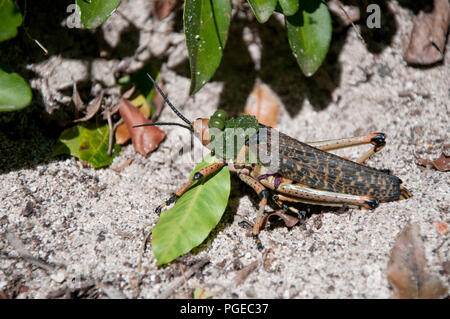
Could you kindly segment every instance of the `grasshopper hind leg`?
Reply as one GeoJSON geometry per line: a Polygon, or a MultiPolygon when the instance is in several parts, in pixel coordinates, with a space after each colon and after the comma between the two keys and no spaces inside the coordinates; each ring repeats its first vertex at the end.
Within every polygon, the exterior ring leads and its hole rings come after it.
{"type": "Polygon", "coordinates": [[[351,147],[368,144],[372,144],[374,146],[358,158],[356,162],[361,164],[374,154],[382,149],[386,144],[386,134],[378,132],[376,133],[372,133],[365,136],[338,139],[322,141],[311,142],[307,142],[308,145],[312,146],[321,150],[326,151],[334,150],[351,147]]]}
{"type": "Polygon", "coordinates": [[[306,218],[306,212],[300,210],[293,206],[286,204],[285,201],[289,201],[290,198],[277,194],[273,194],[272,198],[276,204],[286,212],[290,211],[298,216],[296,217],[300,220],[305,220],[306,218]]]}

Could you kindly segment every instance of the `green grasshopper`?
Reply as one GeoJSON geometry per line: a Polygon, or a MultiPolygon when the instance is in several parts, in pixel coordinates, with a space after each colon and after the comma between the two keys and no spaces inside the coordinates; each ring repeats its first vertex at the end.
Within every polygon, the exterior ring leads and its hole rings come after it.
{"type": "Polygon", "coordinates": [[[410,197],[412,193],[402,186],[402,181],[394,175],[362,165],[362,163],[385,146],[385,133],[372,133],[365,136],[304,143],[259,123],[253,116],[244,115],[227,120],[225,111],[221,110],[216,111],[211,118],[201,118],[191,122],[178,111],[168,99],[156,82],[149,76],[151,80],[169,106],[187,125],[176,123],[156,123],[139,125],[137,126],[174,125],[184,127],[194,134],[205,146],[209,148],[220,161],[212,164],[198,171],[166,201],[155,209],[158,215],[164,207],[172,204],[190,188],[194,182],[215,173],[228,164],[230,170],[236,172],[239,178],[253,189],[260,196],[259,209],[252,230],[252,236],[256,241],[259,251],[263,248],[259,236],[265,220],[265,209],[272,190],[274,202],[284,210],[295,213],[302,219],[306,215],[292,205],[296,203],[341,207],[375,209],[380,203],[406,199],[410,197]],[[328,152],[332,150],[362,145],[371,143],[373,147],[354,162],[328,152]],[[231,130],[241,129],[239,134],[229,134],[231,130]],[[277,165],[272,164],[276,158],[277,165]]]}

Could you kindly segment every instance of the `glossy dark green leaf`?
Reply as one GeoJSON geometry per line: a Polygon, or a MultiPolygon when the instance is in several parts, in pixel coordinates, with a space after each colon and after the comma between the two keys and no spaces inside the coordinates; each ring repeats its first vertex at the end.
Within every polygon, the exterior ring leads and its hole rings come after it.
{"type": "Polygon", "coordinates": [[[313,75],[320,66],[325,58],[328,51],[331,39],[332,29],[330,14],[326,5],[322,1],[316,0],[301,0],[299,10],[295,15],[286,17],[286,23],[289,43],[300,67],[305,75],[309,76],[313,75]]]}
{"type": "Polygon", "coordinates": [[[106,1],[102,0],[76,0],[77,7],[79,6],[81,14],[81,21],[84,26],[89,29],[95,28],[103,23],[114,11],[120,3],[120,0],[110,0],[106,1]]]}
{"type": "Polygon", "coordinates": [[[20,12],[17,8],[12,0],[0,0],[0,42],[7,40],[16,36],[17,34],[17,29],[22,23],[22,16],[20,12]]]}
{"type": "MultiPolygon", "coordinates": [[[[226,165],[218,172],[190,188],[187,192],[180,197],[172,208],[162,213],[157,224],[152,231],[152,249],[159,265],[165,264],[188,252],[193,248],[199,245],[204,241],[220,220],[226,208],[230,191],[230,175],[228,167],[226,165]]],[[[207,155],[203,160],[193,171],[190,176],[191,177],[199,170],[217,161],[215,157],[207,155]]]]}
{"type": "Polygon", "coordinates": [[[107,124],[101,125],[100,126],[94,123],[83,123],[65,130],[62,133],[52,152],[51,157],[63,154],[69,154],[89,163],[95,168],[107,166],[111,164],[115,156],[119,155],[120,149],[120,145],[116,144],[113,148],[112,156],[108,156],[109,128],[107,124]]]}
{"type": "Polygon", "coordinates": [[[299,8],[299,4],[301,0],[278,0],[279,3],[282,9],[284,15],[288,16],[293,15],[297,12],[299,8]]]}
{"type": "Polygon", "coordinates": [[[30,88],[27,82],[18,74],[13,72],[9,67],[5,65],[0,63],[0,112],[3,112],[19,110],[27,106],[31,101],[32,97],[32,93],[30,88]]]}
{"type": "Polygon", "coordinates": [[[205,83],[211,79],[220,63],[227,38],[231,17],[231,0],[186,0],[184,10],[184,23],[185,33],[191,72],[191,79],[190,94],[197,92],[205,83]]]}
{"type": "Polygon", "coordinates": [[[275,9],[277,2],[277,0],[247,0],[250,5],[258,21],[258,22],[263,23],[267,21],[270,17],[275,9]]]}

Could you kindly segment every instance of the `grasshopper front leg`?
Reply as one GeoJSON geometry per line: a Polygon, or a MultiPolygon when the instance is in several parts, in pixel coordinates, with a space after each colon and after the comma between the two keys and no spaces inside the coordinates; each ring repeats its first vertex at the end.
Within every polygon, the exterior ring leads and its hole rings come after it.
{"type": "Polygon", "coordinates": [[[255,240],[257,245],[257,249],[260,251],[264,248],[259,238],[259,234],[261,230],[264,219],[263,219],[268,198],[269,192],[260,182],[248,175],[247,174],[249,173],[240,171],[238,174],[239,178],[255,190],[255,191],[261,199],[259,205],[259,209],[253,225],[252,236],[255,240]]]}
{"type": "Polygon", "coordinates": [[[172,194],[170,198],[156,208],[155,213],[160,214],[163,208],[173,203],[187,191],[191,187],[194,182],[210,175],[216,172],[227,164],[223,162],[218,163],[214,163],[208,166],[201,169],[195,173],[193,177],[189,179],[187,183],[185,183],[182,187],[172,194]]]}

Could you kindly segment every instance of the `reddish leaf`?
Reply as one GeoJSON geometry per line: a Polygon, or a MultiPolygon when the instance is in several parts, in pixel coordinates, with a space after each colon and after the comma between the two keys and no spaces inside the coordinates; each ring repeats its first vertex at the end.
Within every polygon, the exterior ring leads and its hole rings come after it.
{"type": "Polygon", "coordinates": [[[409,46],[407,50],[404,58],[408,63],[424,65],[428,65],[433,64],[442,60],[446,42],[446,37],[450,22],[450,6],[448,0],[434,0],[434,10],[429,14],[422,12],[418,15],[415,21],[409,46]]]}
{"type": "Polygon", "coordinates": [[[177,3],[177,0],[154,0],[153,3],[153,10],[158,20],[162,20],[166,18],[170,13],[177,3]]]}
{"type": "Polygon", "coordinates": [[[421,166],[428,167],[431,165],[436,169],[443,172],[445,171],[449,171],[450,169],[450,158],[449,154],[444,151],[443,151],[441,155],[437,158],[433,160],[429,160],[421,158],[417,158],[417,160],[421,166]]]}
{"type": "Polygon", "coordinates": [[[439,278],[431,274],[426,271],[426,258],[422,240],[418,224],[408,224],[402,231],[398,237],[391,251],[391,255],[387,270],[387,277],[396,294],[395,297],[404,299],[417,298],[442,298],[447,294],[447,290],[443,285],[439,278]]]}
{"type": "Polygon", "coordinates": [[[244,110],[244,114],[254,115],[261,124],[272,127],[276,127],[279,109],[279,103],[277,98],[270,91],[264,84],[258,82],[253,90],[250,94],[247,100],[244,110]]]}
{"type": "Polygon", "coordinates": [[[430,162],[437,170],[442,171],[449,171],[450,169],[450,156],[448,156],[443,153],[442,153],[440,157],[434,160],[431,160],[430,162]]]}
{"type": "Polygon", "coordinates": [[[122,117],[131,136],[135,150],[145,156],[149,153],[155,150],[164,139],[165,135],[165,132],[154,126],[141,127],[133,128],[133,126],[141,124],[148,124],[152,122],[145,118],[143,114],[126,99],[121,99],[119,111],[122,117]]]}

